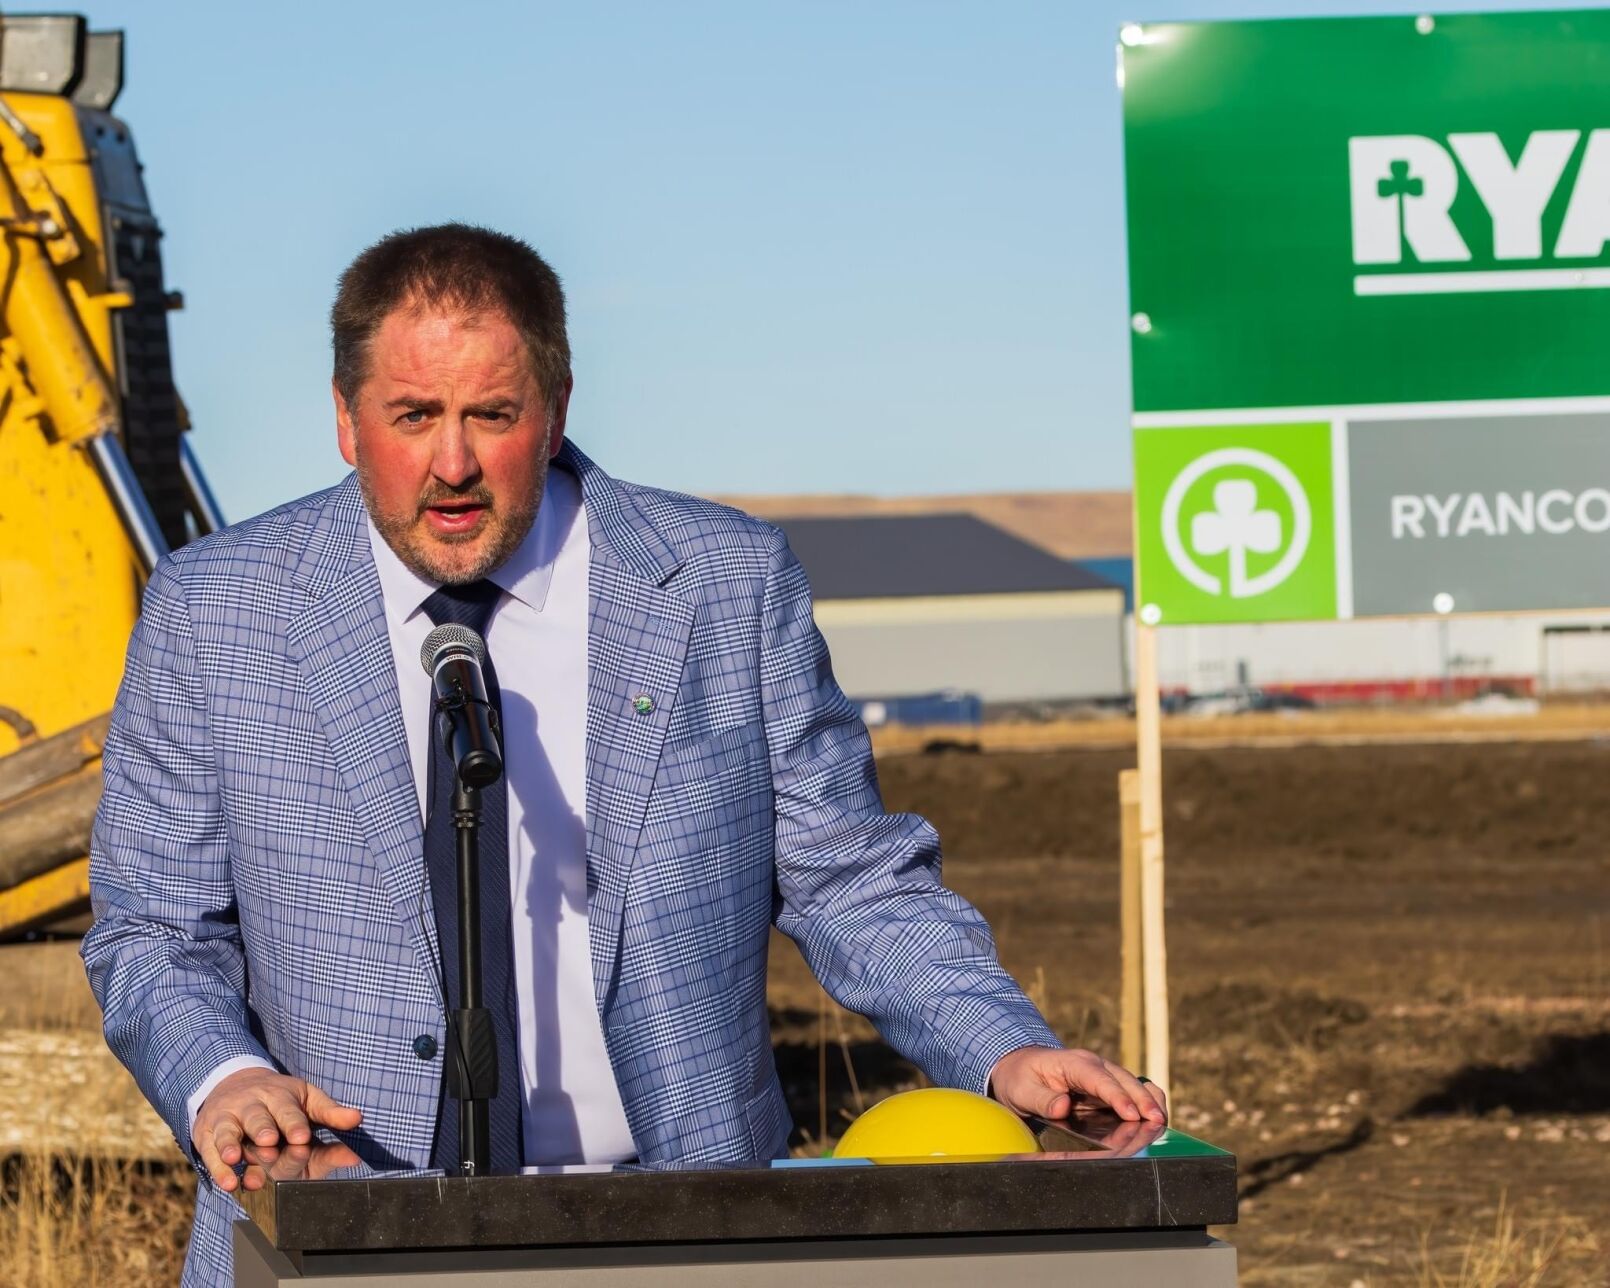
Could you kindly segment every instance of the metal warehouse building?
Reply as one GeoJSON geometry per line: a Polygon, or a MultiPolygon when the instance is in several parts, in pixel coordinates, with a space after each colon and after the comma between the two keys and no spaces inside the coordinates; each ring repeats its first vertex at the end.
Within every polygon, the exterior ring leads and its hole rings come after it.
{"type": "Polygon", "coordinates": [[[777,519],[812,582],[816,621],[828,643],[839,684],[852,698],[873,699],[955,690],[977,695],[987,702],[1028,702],[1117,696],[1127,691],[1123,590],[1093,573],[966,513],[777,519]]]}
{"type": "MultiPolygon", "coordinates": [[[[1411,619],[1365,619],[1349,622],[1289,622],[1239,626],[1178,626],[1159,633],[1160,677],[1165,690],[1212,694],[1246,684],[1295,689],[1323,701],[1371,701],[1463,695],[1494,687],[1534,693],[1610,692],[1610,611],[1411,619]]],[[[1131,586],[1131,497],[1123,492],[1039,492],[915,497],[880,497],[845,494],[813,496],[736,496],[723,499],[799,534],[798,544],[821,597],[834,602],[820,617],[842,677],[853,674],[852,661],[870,641],[830,623],[842,612],[873,611],[856,605],[899,600],[908,592],[882,586],[862,595],[837,585],[839,558],[827,551],[806,560],[809,526],[965,518],[1063,566],[1081,569],[1098,584],[1131,586]]],[[[1124,674],[1119,660],[1107,661],[1098,640],[1066,646],[1062,661],[1085,678],[1073,680],[1054,675],[1032,686],[1042,692],[995,700],[1030,701],[1103,692],[1101,667],[1124,674]]],[[[900,688],[851,690],[859,696],[895,696],[912,690],[900,688]]],[[[848,552],[851,573],[871,575],[876,565],[857,570],[858,551],[848,552]]],[[[977,587],[957,586],[958,607],[977,587]]],[[[948,626],[924,647],[929,651],[943,642],[948,626]]],[[[956,648],[978,625],[954,635],[956,648]]],[[[975,692],[998,693],[995,684],[980,684],[975,692]]],[[[1099,637],[1102,628],[1087,620],[1090,635],[1099,637]]]]}

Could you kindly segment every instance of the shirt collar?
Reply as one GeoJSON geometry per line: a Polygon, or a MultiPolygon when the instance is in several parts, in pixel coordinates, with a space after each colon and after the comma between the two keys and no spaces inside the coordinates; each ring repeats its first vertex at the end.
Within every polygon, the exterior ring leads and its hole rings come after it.
{"type": "MultiPolygon", "coordinates": [[[[575,524],[581,504],[578,483],[565,469],[550,468],[538,512],[530,530],[510,557],[487,576],[505,592],[538,613],[544,609],[557,555],[575,524]]],[[[366,509],[365,522],[387,612],[405,623],[421,610],[426,599],[439,588],[440,583],[424,577],[405,564],[379,532],[366,509]]]]}

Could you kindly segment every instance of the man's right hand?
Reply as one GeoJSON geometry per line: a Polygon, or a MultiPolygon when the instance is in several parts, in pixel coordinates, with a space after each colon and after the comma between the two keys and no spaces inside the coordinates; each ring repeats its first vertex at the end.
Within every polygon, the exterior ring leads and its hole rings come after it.
{"type": "Polygon", "coordinates": [[[235,1191],[240,1181],[233,1168],[242,1161],[245,1141],[264,1148],[281,1145],[304,1146],[311,1144],[315,1125],[349,1131],[363,1121],[360,1109],[339,1105],[318,1088],[304,1080],[261,1068],[246,1068],[226,1076],[213,1088],[198,1111],[192,1132],[192,1142],[215,1185],[227,1192],[235,1191]]]}
{"type": "Polygon", "coordinates": [[[359,1167],[362,1163],[357,1154],[343,1143],[260,1147],[247,1141],[242,1148],[247,1165],[241,1178],[245,1191],[262,1189],[269,1180],[282,1181],[307,1179],[320,1181],[342,1169],[359,1167]]]}

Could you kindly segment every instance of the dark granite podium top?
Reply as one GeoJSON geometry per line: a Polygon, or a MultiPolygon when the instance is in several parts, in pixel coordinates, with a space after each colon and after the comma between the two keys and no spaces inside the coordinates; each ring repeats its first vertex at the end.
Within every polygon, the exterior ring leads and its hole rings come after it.
{"type": "Polygon", "coordinates": [[[795,1159],[747,1164],[616,1165],[526,1169],[523,1173],[465,1178],[434,1172],[380,1172],[351,1168],[322,1173],[319,1149],[283,1152],[266,1161],[264,1187],[239,1195],[252,1220],[276,1249],[300,1253],[598,1246],[1077,1232],[1168,1231],[1232,1223],[1236,1220],[1236,1164],[1233,1155],[1180,1132],[1131,1124],[1104,1115],[1040,1126],[1042,1153],[992,1160],[897,1164],[845,1159],[795,1159]]]}

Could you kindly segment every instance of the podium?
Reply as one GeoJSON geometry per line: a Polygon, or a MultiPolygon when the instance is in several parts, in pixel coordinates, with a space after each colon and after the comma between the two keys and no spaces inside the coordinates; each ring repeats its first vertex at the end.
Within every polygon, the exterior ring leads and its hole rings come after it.
{"type": "Polygon", "coordinates": [[[751,1285],[956,1288],[996,1285],[1099,1288],[1234,1288],[1235,1250],[1206,1230],[1236,1220],[1236,1164],[1233,1155],[1179,1132],[1087,1119],[1041,1129],[1043,1153],[990,1161],[874,1165],[863,1160],[779,1160],[740,1164],[644,1164],[527,1169],[520,1174],[467,1177],[344,1169],[315,1180],[304,1162],[268,1166],[264,1188],[241,1195],[249,1218],[235,1224],[237,1288],[388,1283],[436,1288],[747,1288],[751,1285]]]}

